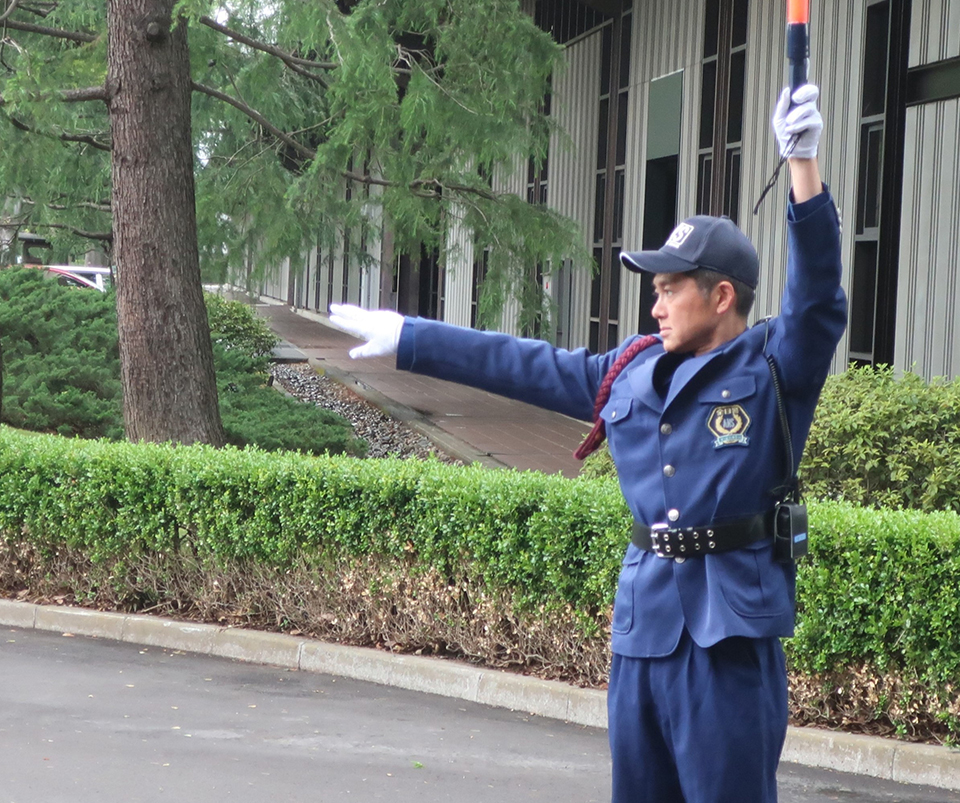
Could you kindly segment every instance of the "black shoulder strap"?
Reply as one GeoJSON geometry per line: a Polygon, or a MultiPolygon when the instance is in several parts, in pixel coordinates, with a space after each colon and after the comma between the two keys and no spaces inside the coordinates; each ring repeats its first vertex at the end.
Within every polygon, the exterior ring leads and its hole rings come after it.
{"type": "Polygon", "coordinates": [[[769,317],[764,321],[766,328],[763,353],[771,374],[776,400],[778,413],[784,445],[785,465],[784,484],[778,489],[780,501],[790,500],[800,502],[799,485],[799,480],[794,468],[794,455],[792,441],[779,373],[774,357],[766,352],[767,338],[769,334],[769,317]]]}

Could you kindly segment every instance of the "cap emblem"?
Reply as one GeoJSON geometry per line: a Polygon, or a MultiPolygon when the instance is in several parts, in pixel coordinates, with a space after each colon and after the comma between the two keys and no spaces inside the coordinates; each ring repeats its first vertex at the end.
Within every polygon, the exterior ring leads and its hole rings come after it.
{"type": "Polygon", "coordinates": [[[683,244],[694,231],[694,226],[684,222],[679,224],[674,230],[665,244],[665,247],[680,248],[683,244]]]}

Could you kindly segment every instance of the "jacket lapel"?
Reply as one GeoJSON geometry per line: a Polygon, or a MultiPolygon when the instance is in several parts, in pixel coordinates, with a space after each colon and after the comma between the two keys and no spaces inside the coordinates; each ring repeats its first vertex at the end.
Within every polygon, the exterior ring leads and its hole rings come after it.
{"type": "Polygon", "coordinates": [[[654,388],[653,377],[653,371],[663,353],[649,359],[638,365],[627,370],[626,377],[630,385],[633,395],[649,407],[659,413],[663,410],[663,401],[654,388]]]}

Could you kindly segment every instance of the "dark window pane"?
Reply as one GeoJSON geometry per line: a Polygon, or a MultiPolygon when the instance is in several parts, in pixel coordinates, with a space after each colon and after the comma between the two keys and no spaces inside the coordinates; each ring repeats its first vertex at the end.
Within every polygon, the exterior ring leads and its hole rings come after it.
{"type": "Polygon", "coordinates": [[[660,249],[676,225],[679,156],[669,156],[654,160],[648,160],[646,164],[643,216],[642,250],[660,249]]]}
{"type": "Polygon", "coordinates": [[[697,214],[709,214],[711,205],[712,181],[712,156],[708,155],[701,155],[700,160],[698,174],[697,207],[697,214]]]}
{"type": "Polygon", "coordinates": [[[869,354],[872,360],[874,341],[874,327],[876,308],[877,244],[874,240],[856,243],[855,250],[853,284],[851,293],[850,350],[860,356],[869,354]]]}
{"type": "Polygon", "coordinates": [[[614,323],[608,323],[608,332],[607,349],[613,349],[619,344],[618,333],[618,324],[614,323]]]}
{"type": "Polygon", "coordinates": [[[612,46],[612,26],[608,26],[603,29],[602,40],[601,73],[600,92],[601,96],[609,94],[610,88],[612,46]]]}
{"type": "Polygon", "coordinates": [[[699,149],[713,147],[713,138],[717,64],[714,60],[703,64],[702,77],[702,87],[700,121],[699,149]]]}
{"type": "Polygon", "coordinates": [[[615,172],[614,205],[613,241],[617,242],[622,241],[624,220],[625,182],[625,171],[621,169],[615,172]]]}
{"type": "Polygon", "coordinates": [[[536,169],[535,171],[535,159],[532,157],[528,159],[528,163],[527,184],[532,184],[535,180],[536,169]]]}
{"type": "Polygon", "coordinates": [[[594,248],[594,259],[595,263],[591,286],[591,299],[590,314],[592,318],[599,318],[601,302],[601,284],[600,265],[602,264],[603,252],[601,248],[594,248]]]}
{"type": "Polygon", "coordinates": [[[619,73],[619,88],[628,88],[630,75],[630,58],[632,15],[628,15],[623,18],[623,22],[621,32],[621,43],[619,73]]]}
{"type": "Polygon", "coordinates": [[[599,108],[598,133],[598,148],[597,169],[603,169],[606,167],[608,144],[609,122],[609,100],[605,99],[600,101],[599,108]]]}
{"type": "Polygon", "coordinates": [[[540,171],[540,181],[545,183],[548,179],[549,167],[549,157],[545,155],[540,171]]]}
{"type": "Polygon", "coordinates": [[[625,164],[626,160],[627,123],[628,119],[628,92],[623,92],[619,94],[618,105],[616,159],[616,165],[621,166],[625,164]]]}
{"type": "Polygon", "coordinates": [[[604,212],[605,202],[605,174],[598,174],[596,181],[595,210],[594,241],[602,241],[603,237],[604,212]]]}
{"type": "Polygon", "coordinates": [[[741,51],[731,55],[728,107],[727,134],[727,144],[732,144],[740,142],[742,138],[743,110],[744,100],[745,52],[741,51]]]}
{"type": "Polygon", "coordinates": [[[726,173],[725,178],[726,184],[724,198],[724,207],[723,214],[727,215],[736,223],[738,222],[740,195],[741,163],[741,155],[739,147],[727,151],[726,162],[726,173]]]}
{"type": "Polygon", "coordinates": [[[706,58],[717,55],[718,51],[719,22],[720,12],[720,0],[707,0],[705,11],[704,42],[704,47],[703,56],[706,58]]]}
{"type": "Polygon", "coordinates": [[[610,285],[610,295],[608,309],[608,317],[614,319],[619,317],[620,294],[621,288],[621,275],[623,268],[620,261],[620,248],[613,248],[610,263],[611,276],[610,285]]]}
{"type": "Polygon", "coordinates": [[[593,353],[599,353],[599,323],[595,321],[591,321],[590,325],[589,344],[589,351],[593,353]]]}
{"type": "Polygon", "coordinates": [[[547,204],[547,192],[548,186],[546,182],[540,184],[540,191],[539,202],[542,206],[547,204]]]}
{"type": "Polygon", "coordinates": [[[732,30],[732,47],[736,47],[745,45],[747,40],[748,18],[748,0],[734,0],[732,30]]]}
{"type": "Polygon", "coordinates": [[[883,123],[871,124],[861,126],[860,159],[859,170],[857,216],[857,234],[863,234],[865,230],[879,227],[880,219],[882,161],[884,130],[883,123]]]}
{"type": "Polygon", "coordinates": [[[884,113],[885,106],[889,29],[889,2],[883,2],[868,7],[864,48],[864,67],[862,100],[862,116],[869,116],[884,113]]]}

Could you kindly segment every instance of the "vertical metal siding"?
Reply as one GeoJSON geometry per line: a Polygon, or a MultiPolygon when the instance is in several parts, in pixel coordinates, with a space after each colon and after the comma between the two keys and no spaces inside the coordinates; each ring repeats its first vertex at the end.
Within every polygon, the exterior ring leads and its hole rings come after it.
{"type": "Polygon", "coordinates": [[[463,225],[463,209],[456,207],[451,210],[444,253],[442,257],[444,266],[444,294],[445,298],[443,319],[449,323],[460,326],[469,326],[471,315],[473,264],[473,240],[471,231],[463,225]]]}
{"type": "Polygon", "coordinates": [[[911,28],[909,66],[913,67],[960,56],[960,0],[913,0],[911,18],[911,28]]]}
{"type": "MultiPolygon", "coordinates": [[[[583,232],[585,247],[590,248],[594,221],[595,175],[598,130],[600,65],[603,33],[599,31],[569,46],[565,54],[566,68],[554,81],[552,107],[556,122],[563,134],[554,134],[550,143],[550,172],[548,184],[548,200],[551,207],[576,222],[583,232]]],[[[589,338],[589,310],[591,277],[587,269],[573,273],[569,296],[571,329],[568,342],[572,345],[585,345],[589,338]]],[[[560,291],[559,282],[554,282],[554,293],[560,291]]]]}
{"type": "Polygon", "coordinates": [[[957,233],[960,228],[960,101],[955,99],[907,109],[899,283],[895,364],[899,370],[915,370],[928,378],[960,375],[960,334],[956,323],[960,308],[960,289],[957,278],[960,273],[960,250],[957,246],[957,233]]]}
{"type": "MultiPolygon", "coordinates": [[[[678,215],[680,219],[693,214],[696,186],[697,145],[696,134],[699,124],[700,56],[702,52],[703,22],[702,1],[676,3],[671,0],[655,0],[634,5],[630,88],[627,131],[627,150],[624,222],[624,249],[634,250],[640,246],[642,234],[648,95],[651,80],[684,70],[681,146],[678,195],[678,215]]],[[[622,276],[620,316],[622,334],[635,331],[638,325],[642,275],[625,270],[622,276]]]]}

